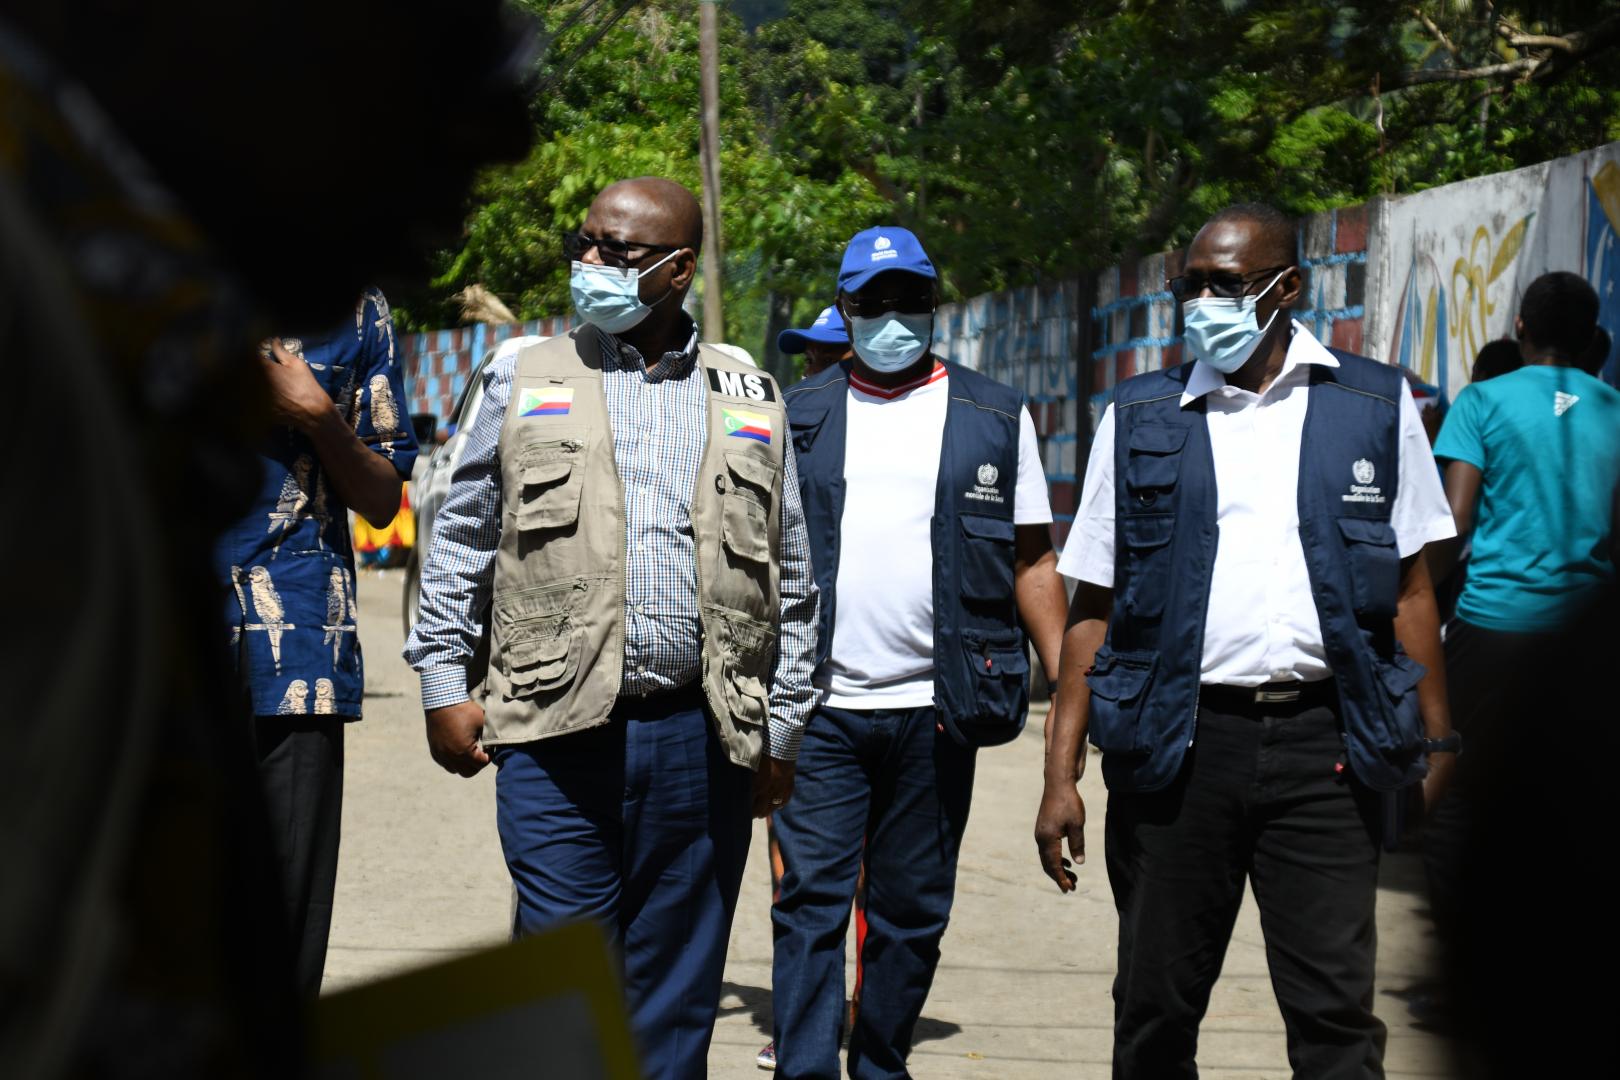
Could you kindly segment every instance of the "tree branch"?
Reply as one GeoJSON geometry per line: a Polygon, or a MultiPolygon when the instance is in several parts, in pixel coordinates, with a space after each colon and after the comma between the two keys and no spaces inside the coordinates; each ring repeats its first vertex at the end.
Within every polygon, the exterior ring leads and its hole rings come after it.
{"type": "MultiPolygon", "coordinates": [[[[1427,68],[1398,73],[1388,80],[1386,89],[1392,90],[1425,84],[1465,82],[1479,80],[1549,80],[1559,77],[1585,58],[1613,47],[1620,42],[1620,14],[1615,14],[1589,28],[1563,35],[1525,35],[1506,23],[1499,24],[1495,30],[1511,45],[1522,50],[1538,50],[1539,55],[1523,56],[1516,60],[1470,68],[1427,68]]],[[[1418,10],[1417,16],[1455,59],[1458,55],[1452,43],[1426,15],[1418,10]]]]}
{"type": "Polygon", "coordinates": [[[1513,31],[1505,26],[1498,26],[1498,32],[1513,48],[1553,48],[1569,53],[1577,51],[1577,42],[1570,37],[1547,35],[1524,34],[1513,31]]]}
{"type": "Polygon", "coordinates": [[[1460,49],[1452,42],[1442,29],[1438,27],[1428,15],[1419,9],[1414,8],[1413,13],[1436,40],[1454,59],[1460,61],[1461,57],[1460,49]]]}
{"type": "Polygon", "coordinates": [[[1443,68],[1425,69],[1400,73],[1391,78],[1386,89],[1394,89],[1439,82],[1461,82],[1482,79],[1494,79],[1533,71],[1542,61],[1535,58],[1526,57],[1519,60],[1469,69],[1443,68]]]}

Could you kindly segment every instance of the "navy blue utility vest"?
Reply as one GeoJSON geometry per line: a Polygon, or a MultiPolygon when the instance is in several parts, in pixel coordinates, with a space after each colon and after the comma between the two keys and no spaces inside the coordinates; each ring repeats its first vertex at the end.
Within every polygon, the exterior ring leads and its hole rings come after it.
{"type": "MultiPolygon", "coordinates": [[[[1008,742],[1019,734],[1027,716],[1029,667],[1024,634],[1017,620],[1014,587],[1014,493],[1017,476],[1021,394],[959,365],[947,363],[949,395],[932,523],[935,701],[939,720],[958,742],[975,747],[1008,742]]],[[[846,361],[791,387],[785,394],[815,574],[821,598],[817,667],[829,658],[837,606],[836,585],[845,489],[844,471],[849,367],[846,361]]]]}
{"type": "MultiPolygon", "coordinates": [[[[1103,753],[1104,778],[1110,790],[1153,791],[1172,783],[1194,738],[1206,615],[1218,536],[1216,480],[1203,400],[1180,406],[1192,364],[1132,377],[1115,392],[1116,561],[1113,619],[1087,681],[1091,689],[1090,739],[1103,753]]],[[[1394,790],[1425,775],[1416,688],[1424,669],[1404,653],[1395,638],[1393,621],[1400,584],[1400,559],[1390,519],[1398,478],[1401,382],[1399,369],[1335,350],[1340,366],[1312,365],[1301,449],[1298,490],[1299,533],[1324,640],[1326,659],[1337,680],[1348,761],[1358,779],[1373,789],[1394,790]]]]}

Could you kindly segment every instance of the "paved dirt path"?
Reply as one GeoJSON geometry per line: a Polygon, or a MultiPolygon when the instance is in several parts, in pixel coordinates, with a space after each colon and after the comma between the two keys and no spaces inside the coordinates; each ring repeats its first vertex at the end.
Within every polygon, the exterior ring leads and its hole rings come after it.
{"type": "MultiPolygon", "coordinates": [[[[1104,797],[1098,769],[1090,767],[1082,790],[1089,810],[1087,863],[1077,893],[1062,897],[1038,869],[1030,834],[1040,786],[1042,713],[1035,714],[1023,739],[980,755],[973,812],[961,859],[956,903],[939,971],[910,1062],[919,1078],[1107,1078],[1112,1014],[1110,993],[1117,925],[1101,856],[1104,797]]],[[[510,913],[510,890],[495,831],[493,772],[466,782],[439,771],[426,754],[415,677],[400,659],[400,572],[360,575],[361,632],[367,669],[366,719],[348,730],[343,846],[325,988],[341,987],[504,941],[510,913]]],[[[1262,940],[1252,901],[1245,903],[1201,1034],[1200,1071],[1209,1077],[1286,1078],[1288,1071],[1283,1030],[1266,972],[1262,940]]],[[[1390,1028],[1387,1067],[1392,1078],[1445,1075],[1440,1041],[1411,1027],[1403,1004],[1389,992],[1411,985],[1425,968],[1432,946],[1416,859],[1400,854],[1386,860],[1379,900],[1380,976],[1376,1009],[1390,1028]]],[[[725,989],[710,1058],[712,1077],[760,1077],[753,1056],[769,1037],[769,885],[762,825],[757,827],[728,958],[725,989]]]]}

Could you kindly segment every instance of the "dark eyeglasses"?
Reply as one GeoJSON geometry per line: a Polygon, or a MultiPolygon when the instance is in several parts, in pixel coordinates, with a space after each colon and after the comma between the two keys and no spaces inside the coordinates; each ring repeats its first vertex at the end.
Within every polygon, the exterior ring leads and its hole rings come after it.
{"type": "Polygon", "coordinates": [[[889,312],[905,314],[928,314],[935,310],[934,294],[931,289],[910,291],[897,295],[884,295],[866,292],[844,294],[842,301],[844,312],[853,317],[874,318],[889,312]]]}
{"type": "Polygon", "coordinates": [[[1250,287],[1270,275],[1276,275],[1291,268],[1291,264],[1243,273],[1224,271],[1209,272],[1194,270],[1171,279],[1168,284],[1176,300],[1183,302],[1200,296],[1207,288],[1214,297],[1236,299],[1244,296],[1250,287]]]}
{"type": "Polygon", "coordinates": [[[666,253],[681,250],[680,245],[666,245],[629,241],[606,237],[594,237],[581,231],[563,233],[562,246],[565,257],[570,261],[581,260],[585,254],[593,248],[597,249],[604,262],[624,266],[644,258],[647,254],[661,252],[666,253]],[[640,252],[632,257],[631,251],[640,252]]]}

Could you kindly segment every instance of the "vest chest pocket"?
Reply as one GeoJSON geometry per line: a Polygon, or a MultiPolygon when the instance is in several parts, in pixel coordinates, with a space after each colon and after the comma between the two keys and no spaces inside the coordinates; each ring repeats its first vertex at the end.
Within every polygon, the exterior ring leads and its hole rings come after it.
{"type": "Polygon", "coordinates": [[[1011,604],[1014,595],[1015,525],[1010,519],[963,514],[959,518],[962,536],[959,575],[961,591],[965,599],[982,603],[1011,604]]]}
{"type": "Polygon", "coordinates": [[[1395,532],[1389,522],[1378,519],[1344,517],[1338,519],[1338,526],[1344,540],[1354,608],[1357,615],[1379,618],[1393,617],[1396,613],[1400,581],[1400,559],[1395,532]]]}
{"type": "Polygon", "coordinates": [[[522,451],[518,464],[518,476],[521,486],[516,513],[516,525],[520,531],[565,528],[577,523],[584,476],[583,464],[586,442],[583,437],[565,437],[527,446],[522,451]]]}
{"type": "Polygon", "coordinates": [[[725,456],[728,471],[716,479],[722,494],[722,542],[734,556],[757,563],[769,563],[771,556],[769,537],[769,513],[775,480],[775,471],[769,463],[744,453],[728,451],[725,456]]]}
{"type": "Polygon", "coordinates": [[[1097,650],[1091,670],[1085,678],[1092,695],[1087,737],[1103,753],[1140,754],[1150,749],[1141,733],[1140,720],[1158,658],[1154,651],[1116,653],[1106,644],[1097,650]]]}
{"type": "Polygon", "coordinates": [[[1174,489],[1177,483],[1187,428],[1160,424],[1143,424],[1131,428],[1125,474],[1125,490],[1128,504],[1135,506],[1153,506],[1162,495],[1174,489]]]}

